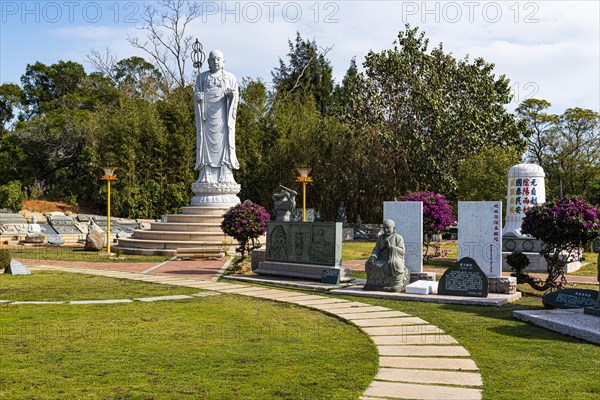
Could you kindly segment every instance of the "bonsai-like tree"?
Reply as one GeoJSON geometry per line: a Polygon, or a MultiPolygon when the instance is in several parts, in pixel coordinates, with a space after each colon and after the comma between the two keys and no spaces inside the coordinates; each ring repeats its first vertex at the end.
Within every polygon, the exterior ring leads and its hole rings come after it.
{"type": "Polygon", "coordinates": [[[424,248],[424,260],[426,261],[433,257],[437,257],[441,255],[439,245],[433,245],[434,250],[434,254],[429,254],[429,249],[434,234],[440,234],[451,226],[456,220],[452,214],[452,210],[446,199],[443,195],[430,192],[422,192],[419,191],[406,194],[402,201],[423,201],[423,230],[424,236],[423,240],[424,248]]]}
{"type": "Polygon", "coordinates": [[[221,224],[221,228],[225,234],[232,237],[240,244],[236,250],[241,253],[242,260],[254,250],[261,247],[258,238],[266,233],[266,224],[270,219],[269,213],[263,207],[248,200],[233,207],[223,215],[223,220],[221,224]]]}
{"type": "Polygon", "coordinates": [[[573,259],[578,253],[580,248],[589,243],[600,234],[600,222],[598,209],[582,199],[575,197],[566,197],[531,208],[526,212],[522,225],[521,232],[532,236],[544,242],[540,253],[547,262],[548,274],[546,281],[535,280],[524,273],[525,281],[538,290],[559,289],[564,288],[566,283],[565,274],[565,266],[568,261],[573,259]]]}

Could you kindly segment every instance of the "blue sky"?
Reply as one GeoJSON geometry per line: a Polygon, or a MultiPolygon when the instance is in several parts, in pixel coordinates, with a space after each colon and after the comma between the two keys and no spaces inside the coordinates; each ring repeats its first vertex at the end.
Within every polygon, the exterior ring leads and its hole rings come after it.
{"type": "MultiPolygon", "coordinates": [[[[392,48],[394,40],[407,22],[426,31],[431,47],[443,41],[444,48],[458,58],[481,57],[496,65],[495,74],[504,74],[511,80],[516,98],[508,107],[511,111],[523,100],[529,97],[541,98],[552,102],[552,112],[561,113],[568,107],[584,107],[600,112],[600,2],[594,1],[261,1],[243,1],[233,2],[210,1],[202,3],[203,15],[190,25],[189,34],[200,39],[206,50],[220,48],[226,55],[226,68],[241,78],[247,76],[270,81],[273,68],[278,66],[278,59],[288,53],[288,39],[294,39],[297,31],[305,38],[315,39],[320,46],[333,48],[327,55],[333,66],[335,80],[340,81],[354,55],[360,65],[367,52],[392,48]]],[[[93,50],[103,51],[108,47],[119,59],[142,54],[127,42],[127,36],[144,37],[138,29],[145,4],[157,4],[153,2],[125,1],[21,1],[0,0],[0,83],[18,83],[28,64],[38,61],[51,65],[61,59],[80,62],[91,72],[86,56],[93,50]]]]}

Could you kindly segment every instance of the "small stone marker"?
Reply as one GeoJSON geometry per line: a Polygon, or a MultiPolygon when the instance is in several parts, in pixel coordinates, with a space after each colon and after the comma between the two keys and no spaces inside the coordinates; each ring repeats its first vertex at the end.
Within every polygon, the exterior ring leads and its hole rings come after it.
{"type": "Polygon", "coordinates": [[[65,242],[64,237],[61,235],[49,235],[48,238],[48,243],[51,244],[57,245],[64,244],[65,242]]]}
{"type": "Polygon", "coordinates": [[[542,297],[542,301],[545,307],[550,308],[556,308],[567,309],[588,307],[597,308],[598,306],[598,292],[594,290],[584,289],[565,289],[546,294],[542,297]]]}
{"type": "Polygon", "coordinates": [[[473,259],[469,257],[464,257],[451,267],[444,272],[439,282],[438,293],[441,295],[463,296],[470,297],[488,297],[488,279],[481,269],[473,259]]]}
{"type": "Polygon", "coordinates": [[[418,280],[406,286],[405,292],[409,294],[417,294],[428,295],[433,293],[437,293],[438,289],[438,282],[429,281],[423,280],[418,280]]]}
{"type": "Polygon", "coordinates": [[[340,282],[340,270],[336,269],[332,269],[330,270],[324,270],[322,273],[321,283],[330,284],[339,284],[340,282]]]}
{"type": "Polygon", "coordinates": [[[23,264],[20,262],[15,260],[11,260],[10,265],[5,271],[5,273],[13,275],[31,275],[31,271],[23,264]]]}

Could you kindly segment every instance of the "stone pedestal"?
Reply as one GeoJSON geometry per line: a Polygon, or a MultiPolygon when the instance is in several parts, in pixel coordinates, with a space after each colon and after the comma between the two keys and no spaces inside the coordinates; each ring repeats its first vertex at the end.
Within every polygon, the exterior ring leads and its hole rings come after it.
{"type": "Polygon", "coordinates": [[[346,282],[352,280],[352,278],[349,273],[349,270],[340,266],[332,266],[312,264],[292,263],[268,261],[260,262],[259,268],[255,269],[253,272],[264,275],[281,276],[314,280],[321,280],[324,271],[340,270],[340,282],[346,282]]]}
{"type": "Polygon", "coordinates": [[[584,308],[584,314],[593,316],[598,317],[600,317],[600,308],[595,308],[588,307],[584,308]]]}
{"type": "Polygon", "coordinates": [[[234,181],[230,182],[213,183],[211,182],[200,182],[198,181],[192,184],[192,191],[194,195],[191,202],[191,206],[196,207],[215,207],[228,209],[242,202],[237,195],[241,191],[241,186],[234,181]]]}
{"type": "MultiPolygon", "coordinates": [[[[528,237],[504,236],[502,239],[502,270],[508,272],[512,271],[512,269],[505,259],[513,252],[520,252],[527,256],[530,263],[525,269],[525,272],[536,272],[547,273],[547,262],[539,253],[543,244],[543,241],[528,237]]],[[[581,268],[581,262],[577,260],[570,260],[565,266],[565,273],[571,273],[581,268]]]]}
{"type": "Polygon", "coordinates": [[[489,293],[512,294],[517,293],[517,281],[516,277],[488,277],[488,289],[489,293]]]}

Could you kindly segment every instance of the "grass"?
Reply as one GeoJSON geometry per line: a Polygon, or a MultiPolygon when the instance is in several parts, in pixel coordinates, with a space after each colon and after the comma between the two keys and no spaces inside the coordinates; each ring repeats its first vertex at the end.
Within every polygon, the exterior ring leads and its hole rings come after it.
{"type": "Polygon", "coordinates": [[[147,297],[169,295],[198,293],[198,289],[133,281],[124,279],[112,279],[110,285],[106,285],[106,278],[90,275],[62,273],[58,272],[35,271],[32,275],[26,277],[17,275],[0,274],[0,300],[23,301],[57,301],[80,300],[103,300],[107,299],[147,297]]]}
{"type": "Polygon", "coordinates": [[[106,255],[106,250],[99,252],[87,251],[80,247],[22,247],[16,248],[10,248],[12,259],[23,260],[51,260],[80,262],[104,262],[117,263],[122,262],[135,263],[140,262],[159,263],[167,260],[171,257],[159,256],[127,255],[122,255],[117,258],[111,258],[106,255]]]}
{"type": "MultiPolygon", "coordinates": [[[[373,343],[355,327],[329,316],[297,306],[232,295],[223,295],[168,302],[103,305],[0,305],[0,358],[3,364],[0,379],[0,399],[55,399],[62,398],[119,399],[357,399],[374,377],[377,369],[377,355],[373,343]]],[[[90,287],[97,286],[96,299],[103,292],[113,298],[126,298],[140,292],[149,295],[158,294],[155,284],[132,282],[131,287],[116,279],[51,273],[40,274],[38,283],[35,276],[16,276],[0,282],[0,287],[24,298],[54,300],[63,298],[58,291],[46,291],[42,281],[69,289],[69,298],[88,298],[90,287]]],[[[185,288],[168,288],[169,293],[186,293],[185,288]]]]}
{"type": "MultiPolygon", "coordinates": [[[[513,310],[542,309],[540,297],[527,293],[520,301],[501,307],[486,307],[451,305],[363,298],[360,301],[401,311],[420,317],[443,329],[446,333],[452,336],[469,351],[480,369],[484,381],[483,398],[493,400],[536,399],[598,399],[600,395],[600,347],[571,337],[566,336],[520,321],[512,317],[513,310]]],[[[520,285],[519,289],[530,293],[530,289],[520,285]]],[[[357,300],[348,295],[346,299],[357,300]]]]}

